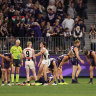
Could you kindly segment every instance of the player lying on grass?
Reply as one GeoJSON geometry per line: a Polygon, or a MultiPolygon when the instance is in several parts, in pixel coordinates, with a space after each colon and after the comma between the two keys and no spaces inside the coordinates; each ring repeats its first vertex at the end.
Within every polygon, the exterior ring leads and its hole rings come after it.
{"type": "Polygon", "coordinates": [[[41,42],[40,45],[41,51],[39,53],[35,54],[36,58],[37,56],[41,56],[40,61],[38,65],[39,69],[37,77],[37,79],[36,83],[38,83],[38,81],[41,75],[42,71],[44,72],[45,84],[43,85],[48,85],[47,78],[47,74],[48,66],[50,62],[49,61],[49,53],[47,49],[46,48],[46,43],[45,42],[41,42]]]}
{"type": "MultiPolygon", "coordinates": [[[[30,84],[30,86],[38,85],[37,86],[39,85],[43,85],[45,83],[44,74],[45,73],[42,73],[38,81],[40,84],[35,83],[31,83],[30,84]]],[[[53,79],[53,76],[52,78],[49,70],[47,74],[47,80],[49,81],[47,81],[49,85],[50,85],[50,84],[53,79]]],[[[22,86],[27,85],[27,80],[25,81],[21,84],[17,84],[22,86]]],[[[36,79],[32,76],[30,76],[29,79],[30,83],[31,82],[33,80],[34,80],[36,79]]]]}
{"type": "Polygon", "coordinates": [[[71,60],[71,62],[73,66],[72,79],[72,83],[78,83],[78,77],[81,71],[81,66],[79,64],[79,60],[83,65],[84,63],[84,61],[80,58],[79,54],[79,50],[80,42],[81,41],[77,40],[74,42],[74,46],[71,47],[71,51],[73,51],[74,55],[74,56],[71,60]],[[76,78],[75,76],[76,74],[76,78]]]}
{"type": "Polygon", "coordinates": [[[69,60],[74,57],[74,53],[71,51],[70,50],[67,56],[67,54],[59,56],[57,59],[58,72],[60,78],[62,82],[62,83],[59,82],[59,84],[64,84],[68,84],[66,82],[64,83],[63,77],[62,74],[62,67],[66,62],[67,64],[69,60]]]}
{"type": "Polygon", "coordinates": [[[6,81],[10,87],[11,86],[10,81],[10,76],[11,66],[13,61],[13,57],[12,57],[11,53],[5,53],[4,55],[0,55],[1,59],[2,57],[1,64],[2,69],[1,67],[2,73],[2,85],[0,86],[4,86],[6,81]]]}
{"type": "Polygon", "coordinates": [[[94,69],[96,66],[96,53],[94,51],[90,50],[88,51],[87,49],[85,52],[85,56],[87,60],[90,65],[90,79],[89,83],[92,84],[93,84],[93,77],[94,69]],[[90,59],[91,59],[91,60],[90,61],[90,59]]]}
{"type": "Polygon", "coordinates": [[[24,49],[22,55],[23,55],[22,58],[24,55],[25,61],[25,67],[26,71],[27,83],[30,83],[29,77],[30,73],[30,68],[33,74],[33,76],[36,82],[37,79],[35,67],[36,63],[36,60],[34,51],[35,50],[31,48],[32,46],[32,42],[27,42],[27,48],[24,49]]]}

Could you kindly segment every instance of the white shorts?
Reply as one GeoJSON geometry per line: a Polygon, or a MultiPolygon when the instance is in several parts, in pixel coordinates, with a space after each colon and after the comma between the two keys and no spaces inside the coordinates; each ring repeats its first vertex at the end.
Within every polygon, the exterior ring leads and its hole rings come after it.
{"type": "Polygon", "coordinates": [[[46,59],[48,60],[42,60],[42,63],[40,64],[47,64],[49,67],[50,63],[50,59],[46,59]]]}
{"type": "Polygon", "coordinates": [[[35,68],[34,62],[32,61],[25,61],[25,68],[27,69],[28,68],[32,69],[35,68]]]}

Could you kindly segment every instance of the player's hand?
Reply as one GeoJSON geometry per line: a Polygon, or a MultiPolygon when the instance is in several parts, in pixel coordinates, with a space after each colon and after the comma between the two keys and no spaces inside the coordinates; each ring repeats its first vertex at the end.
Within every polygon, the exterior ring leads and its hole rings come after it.
{"type": "Polygon", "coordinates": [[[40,67],[40,63],[39,62],[38,67],[40,67]]]}
{"type": "Polygon", "coordinates": [[[11,68],[7,69],[10,71],[11,71],[11,68]]]}
{"type": "Polygon", "coordinates": [[[35,67],[37,64],[37,62],[35,62],[35,67]]]}
{"type": "Polygon", "coordinates": [[[85,61],[81,60],[81,63],[84,64],[84,62],[85,61]]]}
{"type": "Polygon", "coordinates": [[[23,61],[21,64],[21,68],[23,65],[23,61]]]}

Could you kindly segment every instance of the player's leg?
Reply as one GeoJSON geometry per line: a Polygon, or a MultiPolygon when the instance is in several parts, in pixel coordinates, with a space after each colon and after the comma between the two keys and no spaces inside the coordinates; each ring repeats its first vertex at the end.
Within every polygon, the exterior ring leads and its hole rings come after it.
{"type": "Polygon", "coordinates": [[[53,71],[53,77],[54,83],[51,85],[57,85],[56,80],[56,73],[57,72],[53,71]]]}
{"type": "Polygon", "coordinates": [[[12,84],[14,84],[14,76],[15,70],[15,66],[12,66],[12,68],[11,79],[12,84]]]}
{"type": "Polygon", "coordinates": [[[8,68],[7,71],[7,82],[10,87],[10,76],[11,68],[8,68]]]}
{"type": "Polygon", "coordinates": [[[16,67],[16,84],[18,84],[19,80],[19,71],[20,67],[16,67]]]}
{"type": "Polygon", "coordinates": [[[78,81],[78,77],[81,71],[81,66],[78,64],[76,75],[76,79],[75,77],[76,81],[78,81]]]}
{"type": "Polygon", "coordinates": [[[5,69],[2,69],[2,85],[0,86],[4,86],[5,84],[4,85],[5,73],[5,69]]]}
{"type": "Polygon", "coordinates": [[[29,67],[26,67],[26,73],[27,83],[30,83],[29,76],[29,71],[30,71],[29,67]]]}
{"type": "Polygon", "coordinates": [[[41,64],[39,69],[37,77],[37,81],[40,79],[43,69],[44,64],[41,64]]]}
{"type": "Polygon", "coordinates": [[[93,83],[93,76],[94,70],[94,66],[91,66],[90,64],[90,70],[89,68],[90,72],[90,79],[89,83],[93,83]]]}
{"type": "Polygon", "coordinates": [[[62,82],[63,84],[64,82],[62,74],[62,67],[58,70],[60,78],[62,82]]]}
{"type": "Polygon", "coordinates": [[[36,82],[37,78],[35,68],[30,69],[32,70],[33,76],[33,77],[35,80],[36,82]]]}
{"type": "Polygon", "coordinates": [[[47,82],[48,80],[47,79],[47,75],[48,65],[46,64],[45,63],[43,69],[44,75],[45,83],[49,83],[47,82]]]}
{"type": "Polygon", "coordinates": [[[73,69],[72,76],[72,83],[76,83],[75,80],[75,76],[78,66],[77,65],[73,65],[73,69]]]}
{"type": "Polygon", "coordinates": [[[8,77],[7,72],[8,69],[5,68],[5,78],[4,76],[5,80],[4,80],[7,84],[8,79],[7,81],[8,77]]]}

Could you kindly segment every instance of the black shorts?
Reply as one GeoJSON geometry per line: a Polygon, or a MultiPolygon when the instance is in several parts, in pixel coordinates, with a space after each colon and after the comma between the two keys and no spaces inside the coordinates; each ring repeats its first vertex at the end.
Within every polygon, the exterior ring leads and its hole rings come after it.
{"type": "Polygon", "coordinates": [[[71,61],[72,65],[74,65],[78,66],[79,61],[78,60],[77,58],[73,58],[71,61]]]}
{"type": "Polygon", "coordinates": [[[93,59],[91,63],[93,65],[91,66],[96,66],[94,61],[93,59]]]}
{"type": "Polygon", "coordinates": [[[13,59],[13,66],[18,67],[22,66],[21,65],[21,60],[19,59],[13,59]]]}

